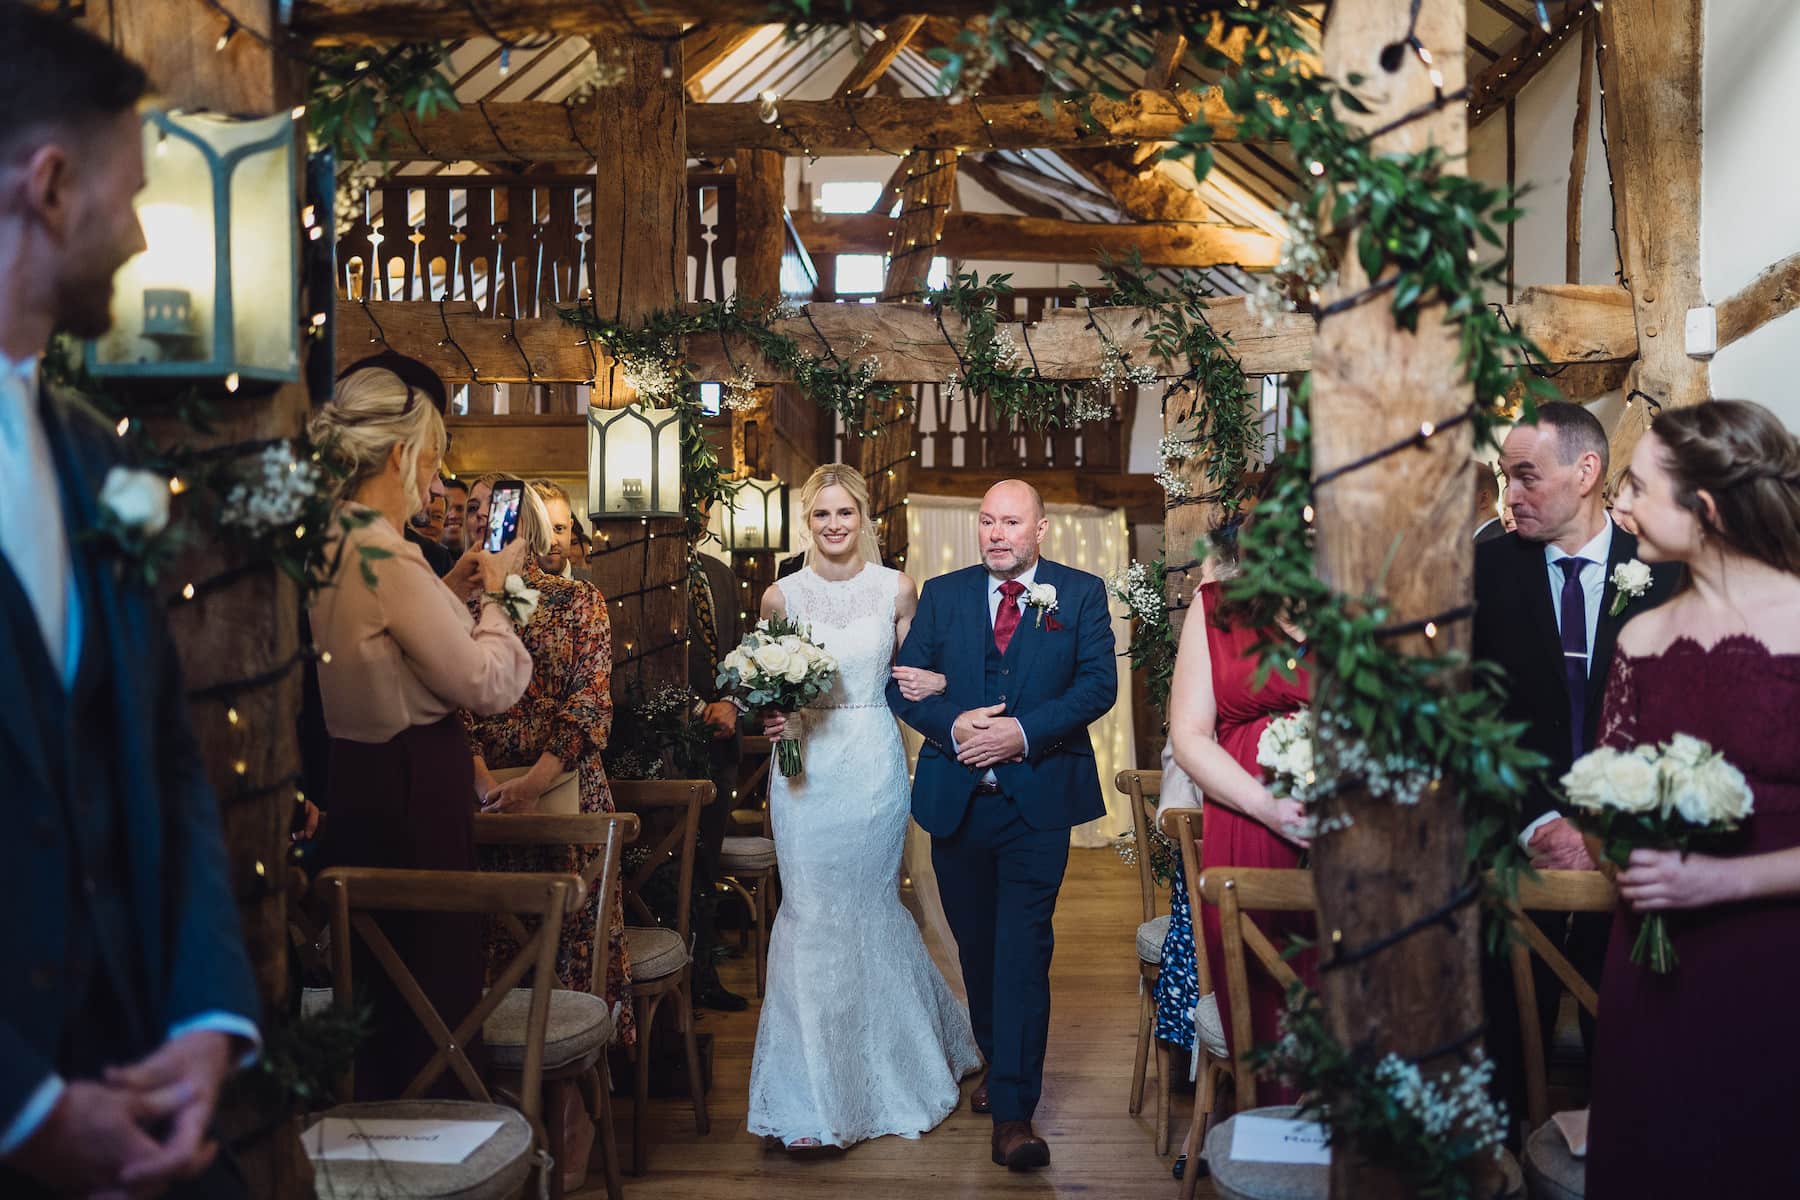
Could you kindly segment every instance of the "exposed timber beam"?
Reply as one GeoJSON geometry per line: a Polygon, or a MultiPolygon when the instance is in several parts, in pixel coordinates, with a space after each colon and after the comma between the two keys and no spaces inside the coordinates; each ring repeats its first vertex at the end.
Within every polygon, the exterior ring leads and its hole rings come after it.
{"type": "Polygon", "coordinates": [[[1474,127],[1501,110],[1554,58],[1558,50],[1594,17],[1594,8],[1585,3],[1569,5],[1548,32],[1533,24],[1507,51],[1474,80],[1469,89],[1469,123],[1474,127]]]}
{"type": "MultiPolygon", "coordinates": [[[[915,148],[977,150],[1107,146],[1168,139],[1200,112],[1213,124],[1217,140],[1229,140],[1234,123],[1216,88],[1202,96],[1141,90],[1116,101],[1102,96],[1060,98],[1047,118],[1040,94],[996,96],[951,106],[936,98],[873,97],[824,101],[782,101],[777,123],[763,122],[756,103],[699,104],[688,107],[688,154],[721,159],[740,149],[768,149],[785,153],[840,156],[905,154],[915,148]]],[[[584,107],[542,102],[496,102],[470,106],[422,120],[400,113],[384,125],[390,160],[568,162],[592,161],[592,146],[576,135],[584,107]]]]}
{"type": "MultiPolygon", "coordinates": [[[[438,302],[360,302],[340,298],[336,313],[339,368],[366,354],[371,343],[381,341],[424,362],[450,383],[469,382],[471,361],[483,382],[524,382],[526,359],[537,382],[581,382],[606,373],[609,361],[559,318],[494,320],[463,301],[438,302]]],[[[962,368],[944,333],[961,345],[962,323],[949,312],[942,330],[929,308],[915,304],[824,304],[811,305],[808,315],[775,326],[811,353],[824,353],[826,343],[843,354],[866,334],[880,348],[881,379],[899,383],[938,383],[962,368]]],[[[1505,313],[1540,348],[1547,363],[1590,363],[1630,358],[1638,352],[1630,297],[1619,287],[1554,285],[1527,289],[1505,313]]],[[[1114,344],[1133,361],[1153,361],[1146,337],[1149,313],[1134,308],[1098,308],[1090,311],[1105,332],[1104,340],[1089,323],[1090,310],[1053,310],[1027,330],[1040,373],[1051,379],[1089,379],[1100,374],[1108,344],[1114,344]]],[[[1289,374],[1312,369],[1313,317],[1304,313],[1283,314],[1268,327],[1240,295],[1207,300],[1209,321],[1232,345],[1247,374],[1289,374]]],[[[778,383],[782,376],[759,358],[749,344],[706,335],[689,344],[688,353],[701,377],[731,379],[739,362],[758,363],[757,378],[778,383]]],[[[1176,363],[1167,370],[1179,373],[1186,364],[1176,363]]]]}
{"type": "Polygon", "coordinates": [[[1178,70],[1186,55],[1188,47],[1188,39],[1183,33],[1173,30],[1165,30],[1158,34],[1153,48],[1151,61],[1144,70],[1141,86],[1151,89],[1165,89],[1174,86],[1178,70]]]}
{"type": "Polygon", "coordinates": [[[921,13],[901,17],[875,31],[874,39],[858,62],[835,90],[834,97],[841,98],[861,95],[876,83],[886,72],[900,53],[920,30],[926,19],[921,13]]]}
{"type": "MultiPolygon", "coordinates": [[[[951,213],[936,253],[949,257],[1034,262],[1095,262],[1097,254],[1126,259],[1136,253],[1146,266],[1197,269],[1232,264],[1251,270],[1271,268],[1279,258],[1279,239],[1258,229],[1192,222],[1157,222],[1124,225],[981,213],[951,213]]],[[[894,222],[883,213],[834,215],[795,214],[796,229],[809,252],[834,254],[881,253],[889,250],[894,222]]]]}
{"type": "MultiPolygon", "coordinates": [[[[1008,204],[1025,215],[1059,220],[1063,213],[1053,204],[1027,190],[1029,184],[1022,185],[1008,172],[976,155],[968,155],[961,160],[960,170],[982,188],[1004,203],[1008,204]]],[[[883,212],[891,210],[892,204],[884,206],[879,204],[870,211],[883,212]]]]}
{"type": "Polygon", "coordinates": [[[1583,27],[1581,34],[1579,72],[1575,110],[1572,128],[1571,162],[1566,205],[1565,280],[1570,283],[1580,282],[1582,213],[1592,112],[1595,50],[1595,25],[1590,23],[1583,27]]]}
{"type": "Polygon", "coordinates": [[[1800,307],[1800,254],[1795,254],[1769,267],[1738,292],[1717,306],[1717,335],[1719,349],[1740,340],[1769,322],[1800,307]]]}
{"type": "Polygon", "coordinates": [[[683,63],[683,81],[691,100],[699,101],[705,97],[699,85],[701,77],[725,60],[758,32],[761,26],[754,24],[725,26],[697,26],[682,37],[683,63]]]}

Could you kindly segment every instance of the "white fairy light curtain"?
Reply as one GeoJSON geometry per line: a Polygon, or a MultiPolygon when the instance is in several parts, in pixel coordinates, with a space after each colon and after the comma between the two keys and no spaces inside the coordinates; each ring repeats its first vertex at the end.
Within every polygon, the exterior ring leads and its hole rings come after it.
{"type": "MultiPolygon", "coordinates": [[[[905,568],[916,584],[978,562],[979,500],[913,495],[907,501],[909,541],[905,568]]],[[[1123,511],[1073,505],[1045,505],[1050,526],[1042,547],[1042,557],[1107,579],[1129,564],[1129,532],[1123,511]]],[[[1089,727],[1108,815],[1072,830],[1070,845],[1081,848],[1103,847],[1132,827],[1126,798],[1117,794],[1111,782],[1118,771],[1135,767],[1129,659],[1117,658],[1119,699],[1110,713],[1089,727]]],[[[1129,624],[1114,607],[1112,618],[1114,648],[1122,651],[1130,639],[1129,624]]],[[[916,761],[920,740],[909,728],[906,732],[909,761],[916,761]]]]}

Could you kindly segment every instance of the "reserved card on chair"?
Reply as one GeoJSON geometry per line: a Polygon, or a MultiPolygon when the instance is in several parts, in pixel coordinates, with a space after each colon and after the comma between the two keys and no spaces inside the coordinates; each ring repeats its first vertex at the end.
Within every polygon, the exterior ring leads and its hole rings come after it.
{"type": "Polygon", "coordinates": [[[1331,1157],[1324,1126],[1316,1122],[1264,1117],[1245,1114],[1234,1117],[1231,1150],[1232,1161],[1245,1162],[1250,1161],[1295,1164],[1330,1165],[1331,1157]]]}
{"type": "Polygon", "coordinates": [[[459,1164],[501,1128],[502,1122],[495,1120],[393,1119],[355,1119],[326,1117],[307,1130],[302,1139],[309,1158],[316,1160],[373,1160],[422,1164],[459,1164]]]}

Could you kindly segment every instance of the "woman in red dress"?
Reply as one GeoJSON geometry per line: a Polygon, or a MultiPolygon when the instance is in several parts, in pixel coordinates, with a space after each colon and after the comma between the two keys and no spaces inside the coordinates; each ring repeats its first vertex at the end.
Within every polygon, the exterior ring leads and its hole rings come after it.
{"type": "MultiPolygon", "coordinates": [[[[1202,867],[1298,868],[1306,841],[1293,831],[1306,816],[1300,802],[1271,794],[1256,758],[1260,736],[1270,721],[1307,706],[1309,689],[1306,668],[1298,666],[1291,681],[1272,671],[1261,688],[1254,687],[1261,631],[1247,623],[1222,596],[1219,582],[1203,583],[1196,604],[1183,629],[1171,691],[1170,723],[1176,761],[1203,795],[1202,867]]],[[[1276,1042],[1285,999],[1281,986],[1252,963],[1249,972],[1252,1026],[1257,1044],[1276,1042]]],[[[1222,938],[1218,910],[1204,905],[1201,922],[1221,1020],[1233,1055],[1241,1050],[1232,1043],[1232,1017],[1224,983],[1222,938]]],[[[1312,919],[1294,913],[1258,917],[1258,925],[1278,948],[1285,948],[1290,933],[1311,937],[1312,919]]],[[[1258,1096],[1263,1103],[1291,1103],[1297,1097],[1291,1089],[1264,1084],[1258,1096]]],[[[1310,950],[1291,961],[1308,986],[1313,986],[1315,956],[1310,950]]],[[[1282,623],[1278,634],[1294,641],[1297,660],[1305,647],[1300,632],[1282,623]]]]}
{"type": "Polygon", "coordinates": [[[1637,446],[1616,508],[1637,526],[1642,559],[1685,563],[1690,583],[1670,601],[1629,621],[1622,631],[1606,694],[1600,743],[1616,749],[1664,741],[1681,732],[1707,741],[1745,775],[1755,807],[1728,855],[1635,850],[1618,879],[1620,897],[1600,992],[1586,1187],[1589,1200],[1639,1200],[1654,1196],[1800,1196],[1800,1043],[1788,1026],[1800,986],[1800,752],[1793,719],[1800,710],[1800,444],[1769,411],[1750,403],[1721,401],[1663,413],[1637,446]],[[1680,962],[1672,974],[1659,975],[1628,960],[1640,913],[1663,912],[1680,962]]]}

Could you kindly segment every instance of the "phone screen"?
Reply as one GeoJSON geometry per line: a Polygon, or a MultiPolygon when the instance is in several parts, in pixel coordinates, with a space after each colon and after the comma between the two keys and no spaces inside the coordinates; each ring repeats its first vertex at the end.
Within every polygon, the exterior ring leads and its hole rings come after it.
{"type": "Polygon", "coordinates": [[[520,480],[502,480],[495,483],[491,497],[487,538],[484,548],[491,553],[497,553],[506,547],[515,537],[517,533],[523,485],[520,480]]]}

